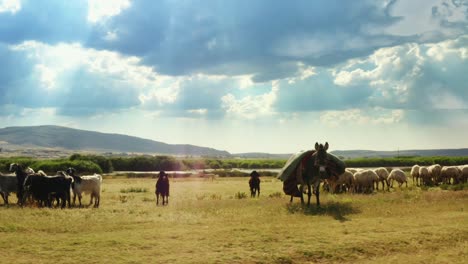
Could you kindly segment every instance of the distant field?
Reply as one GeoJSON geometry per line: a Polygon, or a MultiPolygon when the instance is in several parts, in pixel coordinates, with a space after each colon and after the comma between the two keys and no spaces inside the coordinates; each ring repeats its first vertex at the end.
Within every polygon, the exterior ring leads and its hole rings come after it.
{"type": "Polygon", "coordinates": [[[24,208],[0,206],[0,243],[2,263],[242,263],[462,263],[466,263],[468,256],[468,191],[446,191],[435,188],[423,191],[415,187],[370,195],[334,195],[323,193],[322,198],[323,204],[322,209],[302,207],[297,199],[290,205],[288,197],[281,196],[282,182],[272,178],[262,177],[262,192],[260,198],[237,199],[238,193],[248,193],[247,178],[187,179],[176,179],[171,181],[171,194],[169,205],[156,207],[154,195],[154,179],[104,179],[101,208],[65,209],[24,208]]]}

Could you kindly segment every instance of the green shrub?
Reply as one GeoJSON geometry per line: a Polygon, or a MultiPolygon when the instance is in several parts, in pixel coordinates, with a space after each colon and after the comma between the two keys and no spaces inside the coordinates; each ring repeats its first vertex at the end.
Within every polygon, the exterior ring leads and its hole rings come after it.
{"type": "Polygon", "coordinates": [[[244,192],[237,192],[234,197],[237,199],[244,199],[248,197],[246,193],[244,192]]]}
{"type": "Polygon", "coordinates": [[[271,194],[268,196],[271,198],[280,198],[284,195],[280,192],[275,192],[271,194]]]}
{"type": "Polygon", "coordinates": [[[148,189],[147,188],[131,187],[130,188],[122,189],[120,189],[120,192],[123,193],[144,193],[148,192],[148,189]]]}

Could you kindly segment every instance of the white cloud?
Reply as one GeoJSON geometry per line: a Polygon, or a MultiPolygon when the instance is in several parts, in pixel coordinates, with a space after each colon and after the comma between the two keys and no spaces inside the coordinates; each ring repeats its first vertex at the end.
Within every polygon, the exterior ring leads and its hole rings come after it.
{"type": "Polygon", "coordinates": [[[9,12],[13,14],[14,14],[20,10],[21,10],[21,1],[19,0],[0,0],[0,13],[9,12]]]}
{"type": "Polygon", "coordinates": [[[130,0],[114,0],[110,1],[106,0],[88,0],[88,21],[95,23],[103,19],[117,15],[121,13],[122,11],[130,6],[130,0]]]}
{"type": "Polygon", "coordinates": [[[270,116],[275,114],[275,113],[272,107],[274,103],[277,99],[278,86],[277,82],[272,82],[272,87],[271,92],[255,96],[246,96],[238,100],[234,95],[230,93],[226,95],[221,98],[222,103],[222,107],[226,112],[229,115],[235,116],[247,119],[255,119],[264,116],[270,116]]]}
{"type": "Polygon", "coordinates": [[[42,87],[48,90],[53,89],[56,87],[56,83],[57,73],[56,71],[42,64],[37,64],[35,67],[37,72],[39,73],[39,79],[42,87]]]}
{"type": "Polygon", "coordinates": [[[332,127],[338,127],[343,124],[348,125],[361,125],[368,126],[366,125],[390,124],[399,123],[404,116],[404,110],[386,110],[379,108],[377,108],[370,111],[358,109],[353,109],[341,111],[326,111],[320,115],[320,121],[323,123],[332,127]]]}
{"type": "Polygon", "coordinates": [[[451,110],[458,109],[468,109],[468,102],[467,102],[447,91],[446,91],[441,90],[438,94],[433,94],[429,95],[429,98],[434,109],[446,109],[448,110],[453,109],[451,110]]]}
{"type": "Polygon", "coordinates": [[[462,73],[468,65],[468,49],[466,45],[468,36],[462,36],[457,39],[431,44],[415,44],[415,43],[380,49],[376,51],[366,59],[352,60],[332,71],[334,85],[345,87],[369,87],[374,90],[373,94],[369,99],[371,105],[393,108],[426,108],[441,109],[466,108],[468,99],[466,74],[462,73]]]}
{"type": "Polygon", "coordinates": [[[97,50],[88,48],[84,48],[81,44],[73,43],[60,43],[56,45],[50,45],[34,41],[28,41],[14,46],[10,46],[11,50],[26,52],[33,63],[36,63],[36,68],[40,74],[42,82],[49,87],[56,83],[58,76],[68,72],[72,72],[77,69],[83,67],[91,73],[102,74],[108,78],[127,83],[133,88],[142,90],[159,88],[163,85],[165,81],[172,78],[157,73],[150,67],[142,65],[140,58],[133,56],[123,56],[116,52],[112,52],[104,50],[97,50]]]}
{"type": "Polygon", "coordinates": [[[192,109],[187,111],[188,113],[192,114],[203,115],[204,115],[209,111],[205,108],[201,109],[192,109]]]}

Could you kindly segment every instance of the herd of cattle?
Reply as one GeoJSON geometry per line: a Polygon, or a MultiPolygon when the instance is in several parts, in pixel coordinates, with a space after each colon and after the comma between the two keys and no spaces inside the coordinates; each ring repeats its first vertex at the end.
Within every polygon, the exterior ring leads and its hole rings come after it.
{"type": "Polygon", "coordinates": [[[40,206],[46,206],[51,207],[55,202],[63,208],[67,205],[71,207],[70,189],[73,193],[73,205],[76,201],[77,196],[81,207],[82,193],[89,193],[91,197],[90,204],[94,203],[94,207],[99,207],[101,190],[102,176],[98,174],[83,176],[76,175],[75,169],[69,168],[65,171],[59,171],[53,176],[49,176],[40,170],[37,172],[30,168],[25,168],[21,165],[16,163],[12,163],[9,168],[10,172],[14,172],[14,175],[4,175],[0,173],[0,192],[5,204],[8,204],[8,197],[10,193],[17,193],[18,204],[22,206],[28,204],[36,203],[40,206]]]}
{"type": "MultiPolygon", "coordinates": [[[[400,187],[405,183],[407,187],[408,178],[403,170],[396,168],[389,171],[385,168],[382,167],[374,169],[359,169],[347,168],[345,172],[337,177],[331,177],[325,181],[325,188],[332,192],[343,192],[368,193],[379,189],[380,182],[383,189],[393,187],[393,183],[397,181],[400,187]]],[[[411,168],[410,175],[415,186],[433,186],[443,184],[454,184],[467,183],[468,179],[468,165],[454,166],[443,166],[437,164],[429,166],[423,166],[415,165],[411,168]]]]}

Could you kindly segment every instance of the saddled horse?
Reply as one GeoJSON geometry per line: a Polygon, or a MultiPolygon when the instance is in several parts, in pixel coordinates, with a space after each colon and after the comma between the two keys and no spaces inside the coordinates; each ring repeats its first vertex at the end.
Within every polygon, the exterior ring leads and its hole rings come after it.
{"type": "MultiPolygon", "coordinates": [[[[301,162],[303,182],[301,186],[300,190],[304,190],[304,185],[307,186],[307,190],[308,200],[307,204],[309,207],[312,194],[313,192],[316,197],[316,202],[317,206],[320,206],[320,201],[319,197],[320,191],[320,184],[321,180],[330,177],[329,172],[327,172],[327,151],[329,146],[327,141],[324,145],[316,143],[315,146],[315,152],[307,158],[301,162]],[[313,185],[313,191],[311,190],[313,185]]],[[[303,192],[301,191],[301,202],[304,203],[303,192]]]]}
{"type": "Polygon", "coordinates": [[[291,202],[294,197],[300,197],[303,204],[304,204],[304,200],[303,193],[307,193],[308,197],[307,205],[309,206],[312,194],[315,194],[317,206],[320,206],[320,201],[319,197],[320,193],[319,189],[321,181],[332,176],[337,176],[343,173],[345,169],[344,163],[332,155],[327,153],[329,146],[327,142],[324,144],[315,143],[315,150],[311,150],[304,152],[298,157],[293,157],[295,161],[300,158],[300,162],[298,164],[290,174],[287,174],[288,178],[281,178],[284,180],[283,189],[286,194],[291,195],[291,202]]]}

